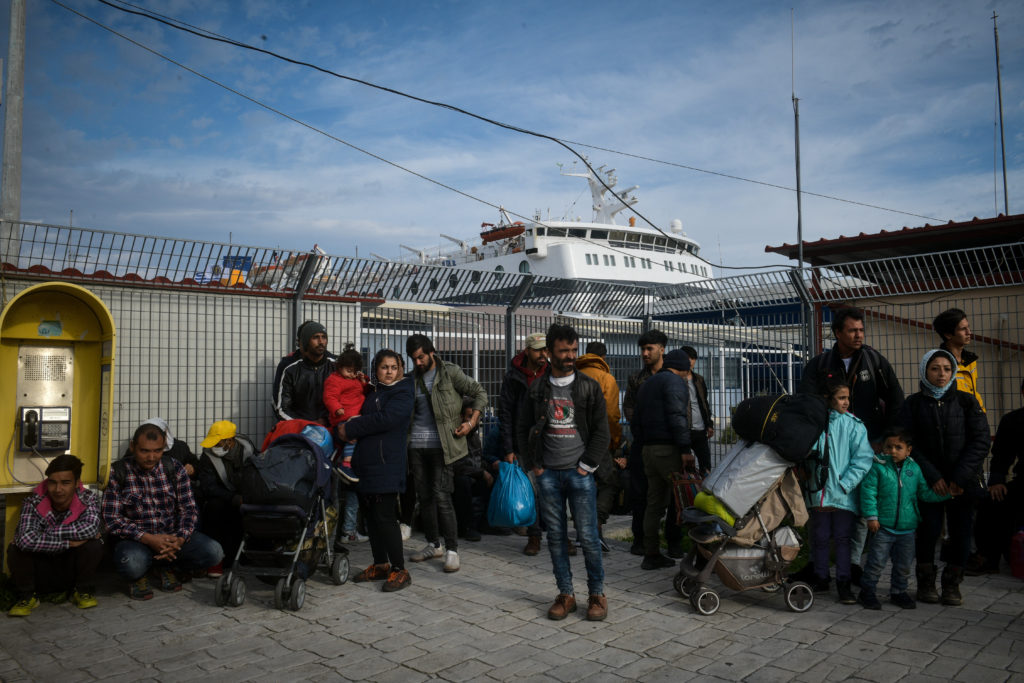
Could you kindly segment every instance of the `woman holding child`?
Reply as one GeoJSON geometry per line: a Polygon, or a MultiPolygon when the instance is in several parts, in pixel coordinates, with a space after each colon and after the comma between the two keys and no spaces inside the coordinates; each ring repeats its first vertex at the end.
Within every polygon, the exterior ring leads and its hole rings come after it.
{"type": "Polygon", "coordinates": [[[908,397],[900,412],[899,421],[910,433],[913,443],[911,455],[919,466],[929,487],[937,494],[952,496],[943,502],[924,502],[920,504],[921,522],[917,532],[916,547],[918,592],[917,599],[922,602],[959,606],[963,602],[959,589],[971,544],[971,524],[974,499],[986,492],[981,481],[982,466],[990,444],[990,435],[986,418],[975,396],[956,388],[957,361],[951,353],[942,349],[934,349],[925,353],[920,363],[920,391],[908,397]],[[944,516],[950,539],[948,560],[941,577],[941,599],[935,588],[936,575],[935,556],[936,545],[941,533],[944,516]]]}
{"type": "Polygon", "coordinates": [[[358,582],[381,580],[385,582],[382,589],[389,592],[403,589],[411,583],[410,575],[404,566],[404,552],[399,524],[396,514],[399,493],[405,491],[407,463],[406,437],[413,410],[413,387],[411,379],[405,378],[402,358],[393,350],[383,349],[373,358],[372,369],[375,385],[365,398],[361,413],[338,426],[339,437],[344,440],[357,440],[352,460],[352,468],[358,480],[356,488],[364,514],[374,563],[352,579],[358,582]]]}

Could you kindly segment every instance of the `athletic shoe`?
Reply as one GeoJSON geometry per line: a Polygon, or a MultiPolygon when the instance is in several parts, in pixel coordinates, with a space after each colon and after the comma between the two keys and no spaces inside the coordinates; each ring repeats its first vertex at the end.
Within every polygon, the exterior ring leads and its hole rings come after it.
{"type": "Polygon", "coordinates": [[[881,610],[881,604],[874,592],[870,592],[862,589],[857,600],[865,608],[871,610],[881,610]]]}
{"type": "Polygon", "coordinates": [[[343,531],[342,542],[349,543],[358,543],[367,541],[369,537],[365,535],[361,534],[357,531],[345,533],[343,531]]]}
{"type": "Polygon", "coordinates": [[[207,577],[212,578],[220,578],[223,574],[223,562],[220,562],[215,565],[207,569],[207,577]]]}
{"type": "Polygon", "coordinates": [[[890,602],[899,607],[905,609],[916,609],[916,602],[905,592],[895,594],[890,594],[890,602]]]}
{"type": "Polygon", "coordinates": [[[390,564],[372,564],[353,578],[355,583],[383,580],[387,580],[390,573],[390,564]]]}
{"type": "Polygon", "coordinates": [[[21,599],[9,610],[8,615],[11,617],[24,617],[29,616],[34,609],[39,606],[40,603],[35,594],[21,599]]]}
{"type": "Polygon", "coordinates": [[[80,591],[76,590],[72,595],[71,602],[80,609],[87,609],[99,605],[91,590],[87,589],[80,591]]]}
{"type": "Polygon", "coordinates": [[[175,573],[169,569],[158,569],[157,573],[160,583],[160,589],[165,592],[177,592],[182,590],[182,585],[175,573]]]}
{"type": "Polygon", "coordinates": [[[415,562],[420,562],[444,556],[445,550],[444,545],[435,545],[429,542],[423,549],[410,555],[409,560],[415,562]]]}
{"type": "Polygon", "coordinates": [[[146,577],[142,577],[129,585],[129,597],[134,600],[148,600],[153,598],[154,594],[146,577]]]}
{"type": "Polygon", "coordinates": [[[355,475],[350,465],[341,464],[334,467],[334,471],[344,480],[350,483],[359,483],[359,477],[355,475]]]}
{"type": "Polygon", "coordinates": [[[459,571],[460,567],[460,561],[458,553],[452,550],[447,550],[444,554],[444,561],[443,568],[446,573],[453,573],[459,571]]]}
{"type": "Polygon", "coordinates": [[[409,572],[404,569],[391,571],[385,583],[383,584],[382,589],[385,592],[393,592],[406,588],[411,582],[411,578],[409,572]]]}
{"type": "Polygon", "coordinates": [[[409,525],[402,523],[400,526],[401,537],[403,541],[408,541],[411,537],[411,528],[409,525]]]}

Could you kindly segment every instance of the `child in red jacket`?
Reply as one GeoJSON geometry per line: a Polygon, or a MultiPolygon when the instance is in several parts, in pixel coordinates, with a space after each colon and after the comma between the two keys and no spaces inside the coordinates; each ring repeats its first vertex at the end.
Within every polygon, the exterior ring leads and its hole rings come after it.
{"type": "MultiPolygon", "coordinates": [[[[332,432],[337,437],[336,426],[360,414],[367,389],[369,385],[367,377],[362,371],[362,358],[360,352],[348,347],[337,359],[334,372],[324,382],[323,401],[328,410],[328,416],[332,432]]],[[[342,477],[352,483],[359,481],[351,469],[351,460],[354,449],[354,443],[344,443],[341,463],[338,469],[342,477]]]]}

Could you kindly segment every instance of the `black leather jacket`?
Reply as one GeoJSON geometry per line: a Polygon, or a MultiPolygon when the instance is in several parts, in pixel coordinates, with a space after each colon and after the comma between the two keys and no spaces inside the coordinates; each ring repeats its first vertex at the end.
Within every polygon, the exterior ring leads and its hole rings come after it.
{"type": "Polygon", "coordinates": [[[274,400],[275,412],[279,420],[302,419],[327,424],[327,410],[323,402],[323,390],[325,379],[335,370],[335,358],[326,353],[319,362],[315,363],[302,356],[283,368],[281,382],[274,400]]]}

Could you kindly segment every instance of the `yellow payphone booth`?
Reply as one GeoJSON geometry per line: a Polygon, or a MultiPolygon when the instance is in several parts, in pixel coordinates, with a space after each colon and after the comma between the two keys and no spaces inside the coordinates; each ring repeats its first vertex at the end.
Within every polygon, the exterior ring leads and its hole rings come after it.
{"type": "Polygon", "coordinates": [[[63,453],[71,453],[83,461],[82,483],[105,486],[111,462],[115,332],[113,317],[103,301],[87,289],[70,283],[50,282],[32,286],[15,295],[0,313],[0,448],[0,493],[6,495],[5,543],[10,542],[19,518],[23,498],[42,480],[50,459],[63,453]]]}

